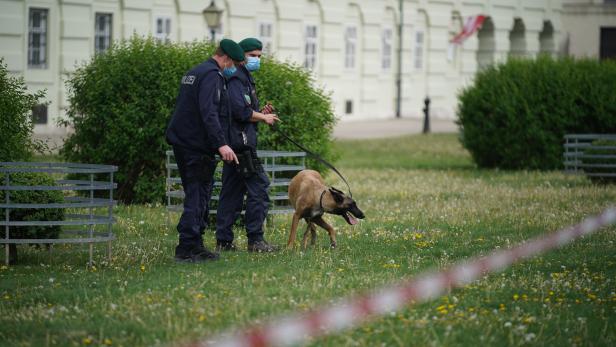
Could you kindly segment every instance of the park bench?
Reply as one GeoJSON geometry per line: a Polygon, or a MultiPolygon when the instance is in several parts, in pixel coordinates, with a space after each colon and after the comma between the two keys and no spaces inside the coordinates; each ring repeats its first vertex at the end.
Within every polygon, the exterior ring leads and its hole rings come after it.
{"type": "Polygon", "coordinates": [[[566,173],[580,174],[584,174],[590,178],[616,179],[616,134],[568,134],[564,136],[565,141],[564,146],[564,167],[566,173]],[[597,144],[597,140],[608,141],[612,143],[597,144]]]}
{"type": "MultiPolygon", "coordinates": [[[[295,173],[305,169],[305,162],[306,152],[300,152],[274,151],[268,150],[258,150],[257,155],[262,161],[264,170],[270,179],[270,191],[269,195],[271,203],[268,215],[291,213],[293,210],[288,201],[288,186],[295,173]]],[[[182,212],[184,195],[178,170],[173,151],[166,151],[166,167],[167,171],[166,184],[167,211],[171,212],[182,212]]],[[[216,208],[219,197],[220,188],[222,185],[221,179],[222,165],[218,165],[215,176],[214,189],[212,195],[209,212],[211,214],[216,214],[216,208]]],[[[220,161],[220,156],[216,158],[220,161]]]]}

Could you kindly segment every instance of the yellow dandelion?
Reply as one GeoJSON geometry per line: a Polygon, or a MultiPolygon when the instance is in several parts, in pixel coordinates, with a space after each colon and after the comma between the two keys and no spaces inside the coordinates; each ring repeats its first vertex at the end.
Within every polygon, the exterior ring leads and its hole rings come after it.
{"type": "Polygon", "coordinates": [[[198,318],[199,322],[202,322],[206,320],[206,319],[205,315],[201,314],[198,318]]]}
{"type": "Polygon", "coordinates": [[[112,340],[108,338],[106,338],[103,340],[103,344],[107,346],[111,346],[112,344],[112,340]]]}
{"type": "Polygon", "coordinates": [[[551,290],[549,293],[550,296],[553,296],[554,294],[553,290],[552,292],[551,290]]]}
{"type": "Polygon", "coordinates": [[[437,311],[441,311],[446,309],[446,305],[441,305],[436,308],[437,311]]]}
{"type": "Polygon", "coordinates": [[[588,293],[587,296],[590,300],[594,300],[598,297],[597,296],[591,293],[588,293]]]}
{"type": "Polygon", "coordinates": [[[199,299],[203,299],[205,296],[205,295],[201,293],[197,293],[199,294],[195,295],[195,298],[199,299]]]}
{"type": "Polygon", "coordinates": [[[519,299],[519,295],[518,294],[514,294],[513,296],[513,300],[516,301],[519,299]]]}
{"type": "Polygon", "coordinates": [[[145,265],[143,264],[140,265],[140,270],[141,272],[145,272],[145,265]]]}
{"type": "Polygon", "coordinates": [[[82,339],[82,343],[85,345],[89,345],[92,344],[93,340],[89,337],[87,337],[82,339]]]}
{"type": "Polygon", "coordinates": [[[501,303],[500,305],[499,303],[499,309],[500,311],[504,311],[506,310],[506,306],[505,305],[501,303]]]}

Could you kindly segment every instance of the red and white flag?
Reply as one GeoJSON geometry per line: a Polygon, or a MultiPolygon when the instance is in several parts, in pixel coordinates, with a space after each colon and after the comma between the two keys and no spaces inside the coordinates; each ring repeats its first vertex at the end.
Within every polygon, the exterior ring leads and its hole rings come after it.
{"type": "Polygon", "coordinates": [[[468,17],[461,32],[452,39],[450,43],[456,44],[460,44],[473,34],[480,29],[485,19],[485,15],[477,15],[468,17]]]}

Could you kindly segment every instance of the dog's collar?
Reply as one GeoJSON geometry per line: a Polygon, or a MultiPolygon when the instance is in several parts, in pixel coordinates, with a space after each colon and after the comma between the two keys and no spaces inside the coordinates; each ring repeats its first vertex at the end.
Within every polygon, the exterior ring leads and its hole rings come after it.
{"type": "Polygon", "coordinates": [[[322,200],[324,195],[327,191],[329,189],[325,189],[321,194],[320,196],[319,203],[319,204],[321,211],[325,211],[324,210],[322,203],[322,200]]]}

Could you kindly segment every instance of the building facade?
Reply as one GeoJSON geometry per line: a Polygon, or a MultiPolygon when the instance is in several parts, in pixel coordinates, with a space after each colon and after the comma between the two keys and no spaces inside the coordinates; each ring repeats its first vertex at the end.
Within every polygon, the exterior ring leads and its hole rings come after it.
{"type": "Polygon", "coordinates": [[[563,44],[563,53],[579,57],[598,57],[601,59],[616,59],[616,0],[563,0],[563,17],[562,15],[563,26],[567,28],[563,44]]]}
{"type": "MultiPolygon", "coordinates": [[[[332,94],[336,114],[343,120],[407,117],[421,117],[425,98],[430,97],[431,115],[437,118],[455,119],[456,97],[459,90],[470,82],[477,70],[488,65],[506,60],[508,56],[535,56],[540,53],[559,54],[564,33],[562,17],[563,0],[215,0],[216,5],[224,10],[221,26],[216,29],[216,40],[225,37],[240,40],[246,37],[259,37],[265,44],[267,53],[275,55],[278,59],[294,61],[312,71],[318,84],[332,94]],[[450,40],[461,31],[467,17],[475,15],[487,16],[481,29],[460,45],[451,45],[450,40]]],[[[54,125],[67,106],[67,92],[64,82],[77,66],[87,60],[94,54],[106,50],[113,41],[130,37],[134,34],[153,36],[162,42],[187,41],[209,39],[210,31],[202,13],[212,0],[0,0],[0,53],[11,72],[23,76],[30,90],[46,89],[49,105],[36,108],[37,123],[35,131],[40,134],[60,134],[65,130],[54,125]]]]}

